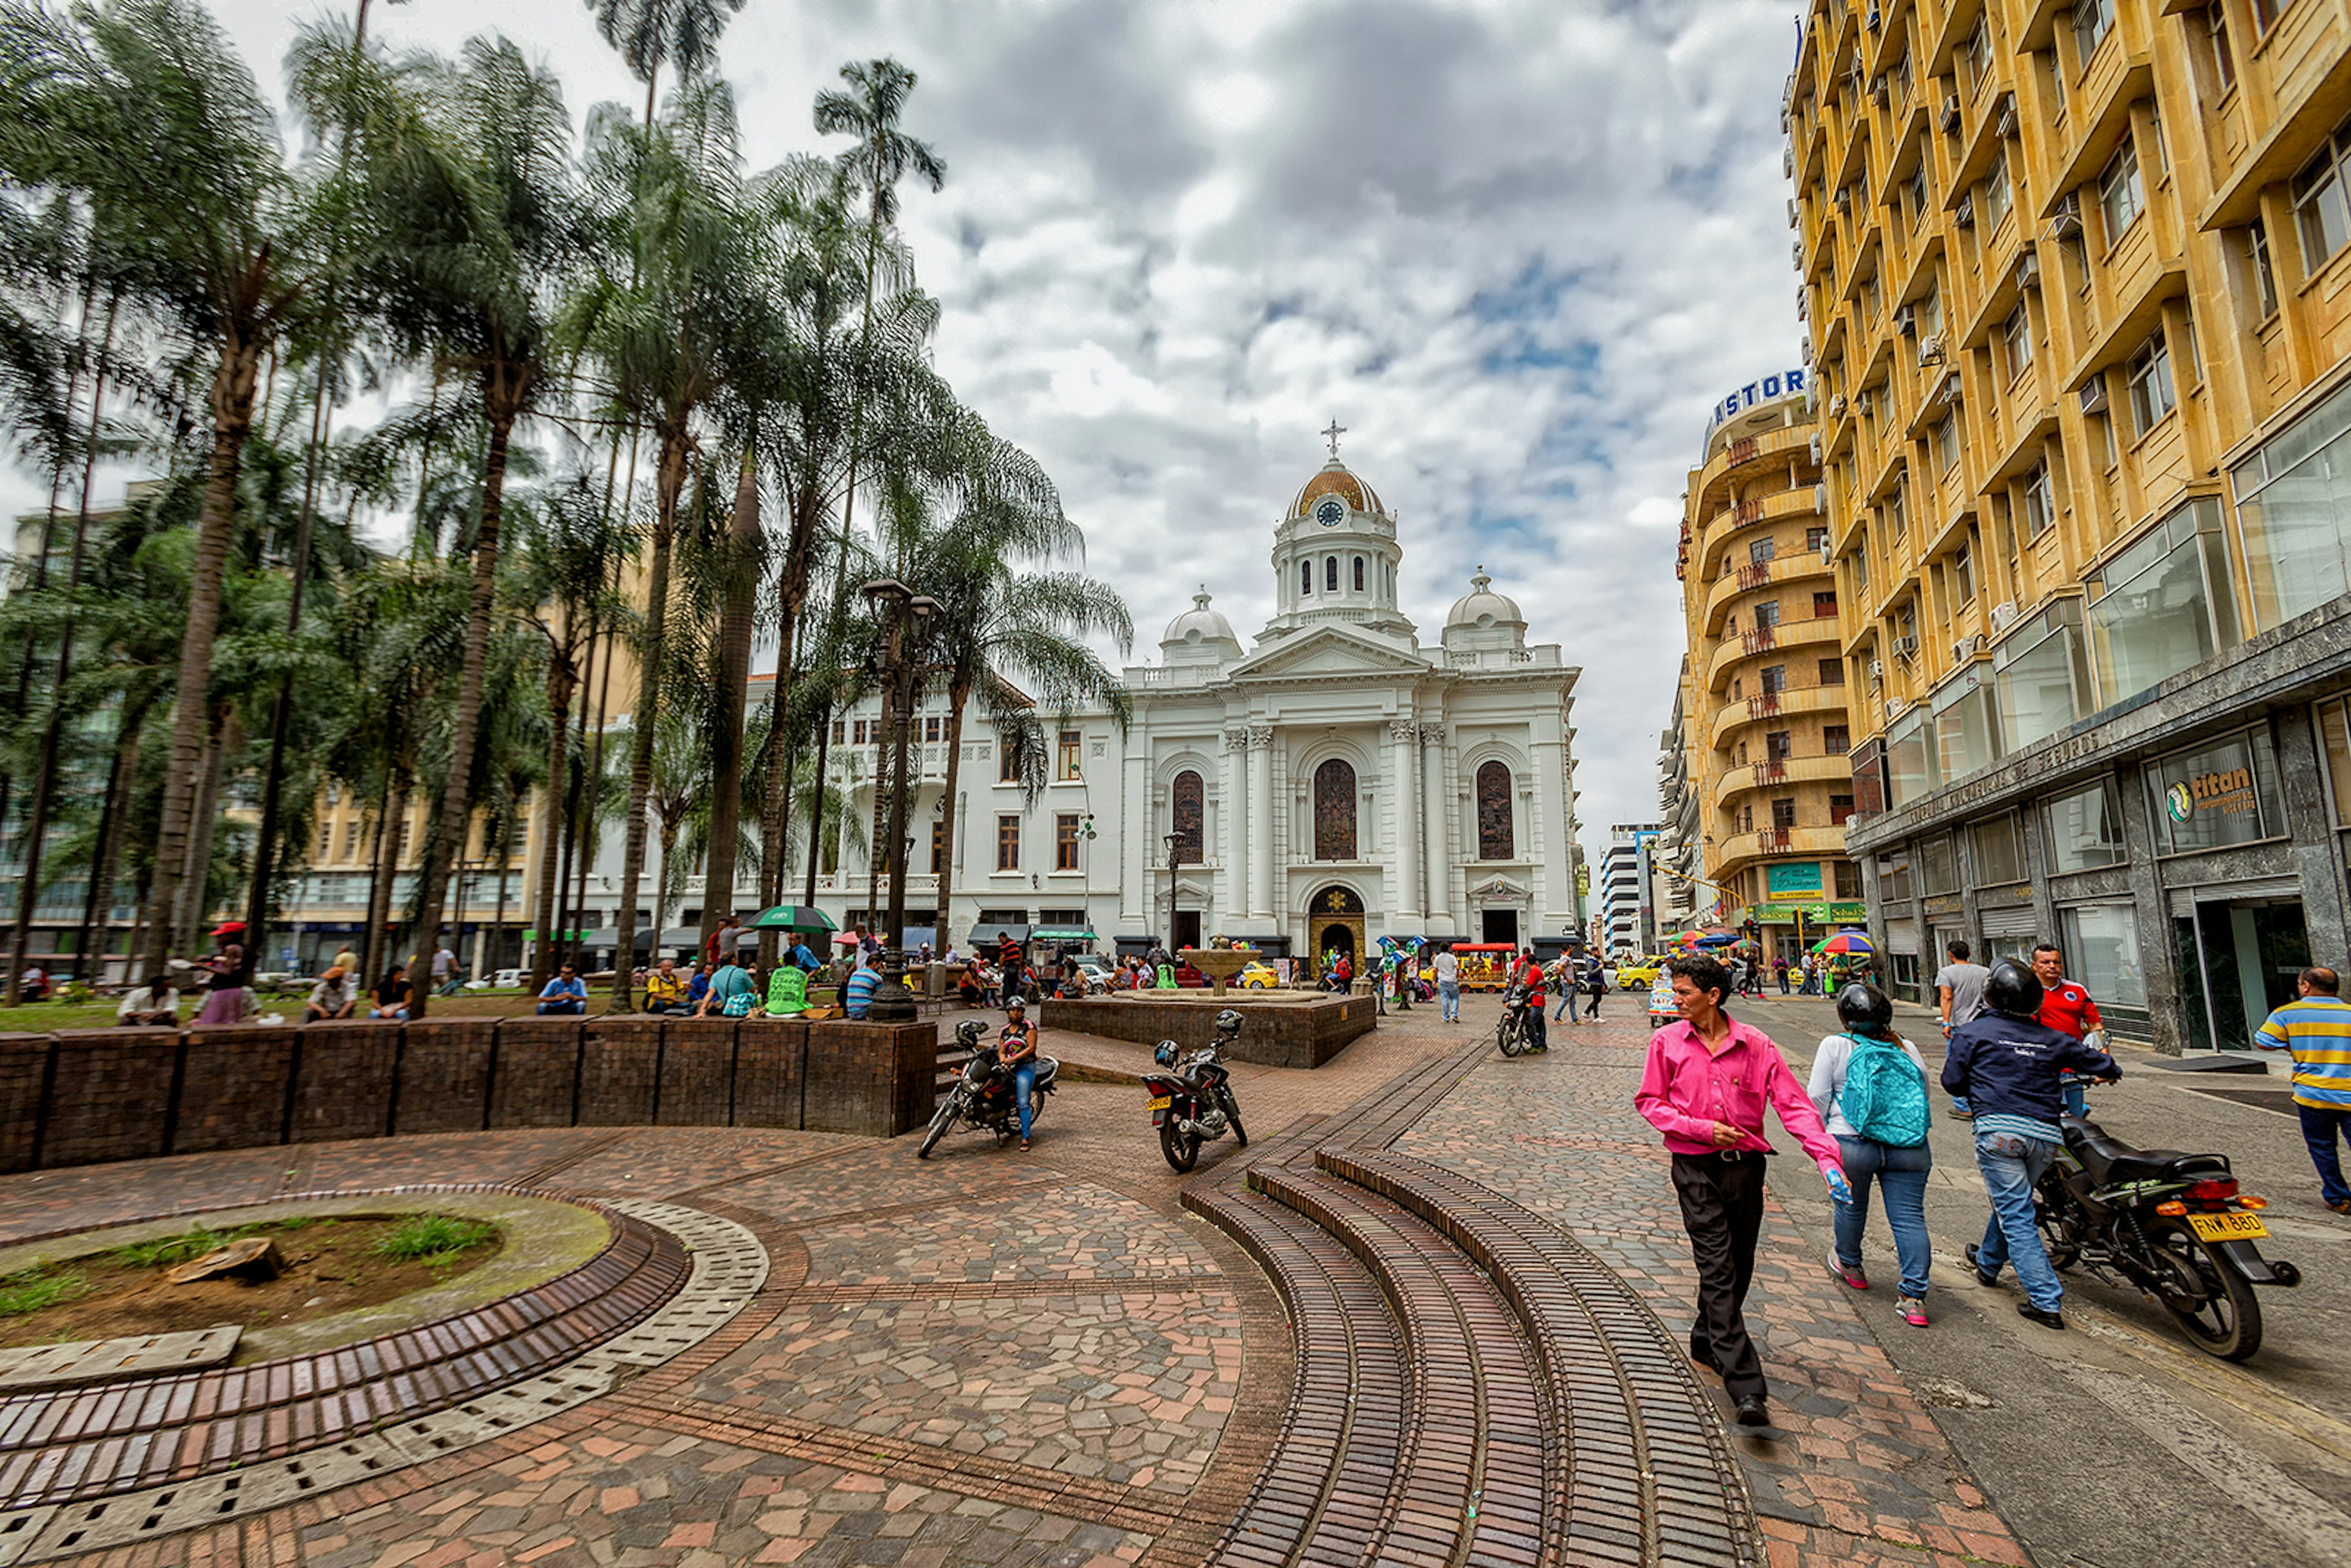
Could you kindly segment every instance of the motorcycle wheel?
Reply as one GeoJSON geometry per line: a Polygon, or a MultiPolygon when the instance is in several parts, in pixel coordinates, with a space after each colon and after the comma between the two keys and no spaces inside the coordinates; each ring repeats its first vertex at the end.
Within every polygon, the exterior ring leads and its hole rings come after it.
{"type": "Polygon", "coordinates": [[[1229,1092],[1220,1092],[1219,1100],[1238,1147],[1247,1148],[1249,1140],[1238,1112],[1237,1103],[1229,1092]]]}
{"type": "Polygon", "coordinates": [[[2259,1350],[2262,1335],[2261,1311],[2252,1286],[2180,1220],[2168,1220],[2148,1227],[2149,1239],[2171,1269],[2197,1281],[2205,1296],[2199,1308],[2159,1293],[2158,1298],[2199,1348],[2222,1360],[2242,1361],[2259,1350]]]}
{"type": "Polygon", "coordinates": [[[1200,1146],[1198,1134],[1185,1134],[1176,1126],[1172,1117],[1160,1127],[1163,1153],[1171,1167],[1178,1173],[1187,1173],[1195,1167],[1200,1146]]]}
{"type": "Polygon", "coordinates": [[[2051,1266],[2061,1270],[2069,1270],[2079,1259],[2084,1225],[2073,1204],[2072,1195],[2057,1182],[2053,1169],[2034,1191],[2035,1221],[2051,1266]]]}
{"type": "Polygon", "coordinates": [[[956,1118],[957,1108],[956,1098],[951,1094],[936,1110],[917,1152],[917,1158],[927,1159],[956,1118]]]}
{"type": "Polygon", "coordinates": [[[1506,1017],[1499,1025],[1498,1042],[1503,1056],[1515,1059],[1524,1048],[1524,1037],[1520,1030],[1512,1020],[1506,1017]]]}

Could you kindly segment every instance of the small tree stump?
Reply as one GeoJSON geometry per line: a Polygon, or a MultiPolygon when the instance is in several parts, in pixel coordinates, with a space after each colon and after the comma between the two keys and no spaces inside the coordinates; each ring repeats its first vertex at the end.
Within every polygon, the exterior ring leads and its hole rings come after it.
{"type": "Polygon", "coordinates": [[[169,1282],[180,1285],[214,1278],[232,1277],[255,1281],[275,1280],[283,1270],[286,1261],[273,1239],[264,1237],[243,1239],[170,1270],[164,1276],[169,1282]]]}

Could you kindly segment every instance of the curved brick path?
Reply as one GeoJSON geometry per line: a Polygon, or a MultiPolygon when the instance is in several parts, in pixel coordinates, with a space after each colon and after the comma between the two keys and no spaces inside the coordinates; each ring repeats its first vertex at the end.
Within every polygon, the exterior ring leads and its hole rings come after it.
{"type": "MultiPolygon", "coordinates": [[[[726,1129],[556,1129],[247,1151],[0,1177],[0,1239],[284,1193],[461,1179],[684,1203],[752,1228],[773,1260],[767,1286],[739,1319],[683,1359],[521,1433],[227,1526],[86,1562],[374,1565],[835,1563],[1167,1565],[1225,1562],[1868,1562],[2023,1559],[1783,1220],[1758,1277],[1758,1317],[1786,1429],[1779,1444],[1740,1443],[1707,1416],[1720,1390],[1656,1348],[1687,1322],[1688,1265],[1647,1131],[1628,1110],[1639,1030],[1567,1030],[1552,1056],[1505,1063],[1416,1010],[1311,1075],[1242,1065],[1235,1074],[1257,1145],[1212,1144],[1188,1188],[1161,1164],[1136,1092],[1110,1082],[1065,1086],[1029,1156],[958,1138],[918,1166],[907,1143],[726,1129]],[[1357,1105],[1400,1073],[1422,1092],[1357,1105]],[[1293,1345],[1283,1297],[1310,1331],[1293,1345]]],[[[1140,1048],[1060,1038],[1048,1048],[1111,1074],[1145,1059],[1140,1048]]]]}

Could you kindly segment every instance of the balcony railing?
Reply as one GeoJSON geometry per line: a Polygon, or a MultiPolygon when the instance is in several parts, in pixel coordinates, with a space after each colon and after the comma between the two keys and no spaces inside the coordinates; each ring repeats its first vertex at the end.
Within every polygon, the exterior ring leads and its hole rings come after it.
{"type": "Polygon", "coordinates": [[[1769,583],[1772,575],[1772,562],[1766,560],[1749,564],[1737,569],[1736,579],[1739,589],[1744,591],[1760,588],[1769,583]]]}
{"type": "Polygon", "coordinates": [[[1761,852],[1766,853],[1788,853],[1792,847],[1792,829],[1783,827],[1771,827],[1758,831],[1757,837],[1761,852]]]}
{"type": "Polygon", "coordinates": [[[1755,695],[1746,699],[1748,712],[1750,719],[1764,717],[1778,714],[1781,708],[1782,692],[1772,691],[1755,695]]]}
{"type": "Polygon", "coordinates": [[[1757,457],[1758,443],[1753,437],[1744,437],[1732,442],[1727,449],[1728,465],[1736,467],[1752,461],[1757,457]]]}
{"type": "Polygon", "coordinates": [[[1763,512],[1762,504],[1755,499],[1735,503],[1730,508],[1730,517],[1734,527],[1742,527],[1761,521],[1763,512]]]}
{"type": "Polygon", "coordinates": [[[1785,758],[1769,758],[1753,764],[1753,779],[1756,784],[1776,783],[1785,780],[1788,772],[1787,762],[1785,758]]]}
{"type": "Polygon", "coordinates": [[[1776,622],[1758,626],[1741,633],[1742,652],[1750,655],[1776,647],[1776,622]]]}

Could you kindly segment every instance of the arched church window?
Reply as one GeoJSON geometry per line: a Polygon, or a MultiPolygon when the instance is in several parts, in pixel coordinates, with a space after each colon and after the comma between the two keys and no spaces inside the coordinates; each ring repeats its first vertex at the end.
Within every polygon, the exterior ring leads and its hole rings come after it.
{"type": "Polygon", "coordinates": [[[1365,562],[1363,557],[1354,557],[1353,562],[1353,585],[1354,592],[1362,592],[1365,589],[1365,562]]]}
{"type": "Polygon", "coordinates": [[[1301,593],[1311,595],[1312,591],[1312,569],[1311,560],[1301,561],[1301,593]]]}
{"type": "Polygon", "coordinates": [[[1356,782],[1354,769],[1344,760],[1334,758],[1322,762],[1314,774],[1314,819],[1315,859],[1322,861],[1351,861],[1357,858],[1356,782]]]}
{"type": "Polygon", "coordinates": [[[1507,861],[1514,858],[1514,830],[1511,775],[1507,766],[1497,759],[1482,764],[1475,777],[1479,860],[1484,861],[1507,861]]]}
{"type": "Polygon", "coordinates": [[[1171,789],[1173,831],[1177,841],[1175,848],[1177,863],[1196,864],[1203,861],[1204,824],[1204,784],[1199,773],[1187,769],[1176,775],[1171,789]]]}
{"type": "Polygon", "coordinates": [[[1339,588],[1339,572],[1338,557],[1332,556],[1326,559],[1325,583],[1326,591],[1337,591],[1339,588]]]}

